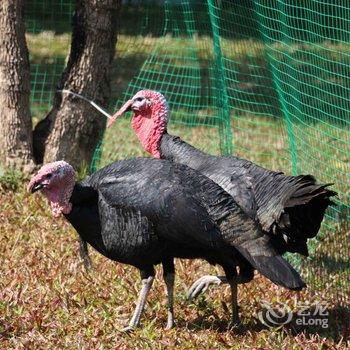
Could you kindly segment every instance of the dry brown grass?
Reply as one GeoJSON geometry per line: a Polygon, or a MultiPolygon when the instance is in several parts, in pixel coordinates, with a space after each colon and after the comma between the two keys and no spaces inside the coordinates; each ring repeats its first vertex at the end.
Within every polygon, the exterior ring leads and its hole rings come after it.
{"type": "Polygon", "coordinates": [[[247,334],[239,335],[227,328],[229,316],[229,291],[227,287],[213,288],[203,297],[191,302],[186,299],[186,288],[198,277],[205,273],[218,272],[216,268],[200,261],[177,261],[176,301],[175,306],[177,325],[173,330],[164,331],[166,316],[164,286],[158,268],[156,282],[150,295],[141,328],[131,335],[118,332],[131,315],[139,286],[139,277],[136,269],[110,261],[92,251],[93,269],[90,274],[85,272],[78,256],[77,236],[72,227],[62,219],[54,219],[48,209],[46,201],[39,195],[29,196],[21,185],[16,192],[9,191],[1,193],[1,207],[0,220],[1,230],[0,257],[1,261],[0,272],[0,349],[229,349],[345,349],[349,335],[349,312],[337,300],[330,300],[327,291],[315,291],[312,287],[300,293],[290,292],[276,286],[260,276],[256,276],[253,282],[239,288],[239,301],[243,320],[247,329],[247,334]],[[315,303],[323,301],[328,303],[330,325],[329,329],[295,329],[286,326],[279,329],[268,329],[263,327],[256,316],[261,307],[261,299],[273,302],[279,300],[287,303],[296,311],[295,302],[315,303]]]}

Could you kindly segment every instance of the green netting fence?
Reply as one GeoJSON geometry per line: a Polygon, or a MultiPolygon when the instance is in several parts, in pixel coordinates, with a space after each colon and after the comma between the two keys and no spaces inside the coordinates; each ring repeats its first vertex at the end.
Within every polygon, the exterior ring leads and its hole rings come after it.
{"type": "MultiPolygon", "coordinates": [[[[306,260],[296,259],[313,288],[327,288],[342,301],[349,293],[350,269],[349,265],[350,175],[350,4],[340,0],[329,1],[311,0],[272,0],[142,1],[123,1],[116,58],[111,72],[113,95],[110,107],[111,112],[140,89],[148,88],[158,90],[165,94],[171,106],[170,132],[179,135],[194,145],[211,153],[240,155],[268,168],[292,174],[312,173],[322,182],[332,182],[339,193],[335,206],[329,210],[319,238],[313,242],[312,257],[306,260]]],[[[49,109],[57,83],[64,66],[71,39],[71,18],[75,5],[73,0],[27,0],[27,39],[30,52],[32,85],[32,111],[34,122],[43,117],[49,109]]],[[[92,169],[100,167],[116,159],[144,154],[130,127],[128,119],[116,123],[105,135],[95,153],[92,169]]]]}

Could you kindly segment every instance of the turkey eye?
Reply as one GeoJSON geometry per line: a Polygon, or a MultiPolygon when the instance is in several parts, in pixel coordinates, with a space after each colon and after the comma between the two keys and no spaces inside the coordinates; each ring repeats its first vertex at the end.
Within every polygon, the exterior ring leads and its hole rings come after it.
{"type": "Polygon", "coordinates": [[[135,101],[140,102],[144,99],[141,97],[139,97],[135,99],[135,101]]]}
{"type": "Polygon", "coordinates": [[[52,174],[50,173],[46,175],[46,178],[50,179],[52,176],[52,174]]]}

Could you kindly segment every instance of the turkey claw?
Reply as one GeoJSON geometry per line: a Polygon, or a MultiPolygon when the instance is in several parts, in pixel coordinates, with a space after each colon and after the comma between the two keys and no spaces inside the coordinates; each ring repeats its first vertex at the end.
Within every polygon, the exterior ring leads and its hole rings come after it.
{"type": "Polygon", "coordinates": [[[191,299],[198,297],[201,293],[205,293],[209,287],[210,286],[214,284],[219,285],[223,282],[222,281],[219,277],[216,276],[206,275],[195,281],[189,289],[188,294],[188,298],[191,299]]]}
{"type": "Polygon", "coordinates": [[[129,325],[120,330],[121,333],[131,333],[135,331],[135,327],[129,325]]]}

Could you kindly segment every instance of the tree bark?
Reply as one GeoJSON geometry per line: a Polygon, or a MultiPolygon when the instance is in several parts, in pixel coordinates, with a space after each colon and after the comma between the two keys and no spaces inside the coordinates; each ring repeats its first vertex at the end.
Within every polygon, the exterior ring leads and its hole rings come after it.
{"type": "MultiPolygon", "coordinates": [[[[116,38],[117,16],[121,0],[77,0],[76,10],[73,19],[73,30],[71,50],[66,68],[62,75],[58,88],[70,90],[79,93],[101,105],[107,105],[110,95],[110,75],[111,65],[115,52],[116,38]]],[[[48,162],[62,159],[66,160],[76,168],[90,164],[96,146],[106,125],[106,120],[87,103],[69,95],[57,93],[54,100],[53,107],[45,119],[38,124],[34,132],[34,152],[37,163],[48,162]]]]}
{"type": "Polygon", "coordinates": [[[7,168],[14,168],[28,173],[34,170],[34,166],[32,144],[32,122],[31,122],[29,98],[30,92],[30,76],[28,50],[26,45],[24,21],[24,7],[23,0],[1,0],[0,5],[0,119],[0,162],[7,168]]]}

